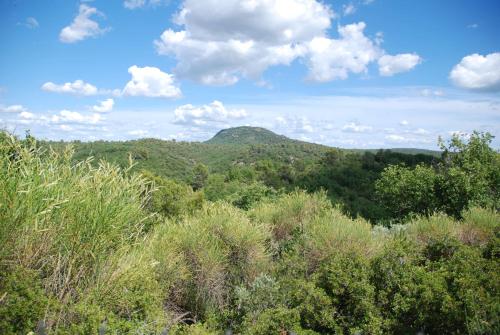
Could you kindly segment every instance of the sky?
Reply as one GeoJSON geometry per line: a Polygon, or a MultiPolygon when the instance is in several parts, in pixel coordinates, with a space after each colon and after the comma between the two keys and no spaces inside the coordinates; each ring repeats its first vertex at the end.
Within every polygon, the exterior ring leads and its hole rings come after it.
{"type": "MultiPolygon", "coordinates": [[[[383,0],[322,1],[314,0],[33,0],[0,0],[0,128],[21,136],[28,130],[37,138],[56,140],[127,140],[147,137],[183,141],[205,141],[222,129],[244,125],[264,127],[292,138],[343,148],[386,148],[407,147],[437,149],[438,138],[449,139],[454,133],[466,137],[474,130],[500,135],[500,2],[496,0],[425,0],[417,1],[383,0]]],[[[500,149],[500,138],[494,138],[493,147],[500,149]]]]}

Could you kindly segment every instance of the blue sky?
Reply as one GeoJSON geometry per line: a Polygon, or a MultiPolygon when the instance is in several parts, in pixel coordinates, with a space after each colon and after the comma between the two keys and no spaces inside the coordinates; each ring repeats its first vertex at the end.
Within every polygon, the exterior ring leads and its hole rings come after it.
{"type": "MultiPolygon", "coordinates": [[[[438,135],[446,138],[456,131],[465,134],[477,129],[500,136],[500,37],[498,23],[500,5],[499,1],[416,1],[382,0],[327,1],[305,0],[105,0],[83,1],[61,0],[0,0],[0,127],[21,135],[27,128],[37,137],[56,140],[123,140],[144,137],[184,140],[206,140],[220,129],[240,125],[262,126],[293,138],[342,147],[407,147],[436,148],[438,135]]],[[[500,148],[500,140],[494,139],[494,147],[500,148]]]]}

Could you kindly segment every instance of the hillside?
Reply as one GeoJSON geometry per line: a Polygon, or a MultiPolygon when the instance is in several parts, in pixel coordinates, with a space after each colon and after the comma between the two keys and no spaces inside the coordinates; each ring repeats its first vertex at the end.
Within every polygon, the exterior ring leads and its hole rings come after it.
{"type": "MultiPolygon", "coordinates": [[[[198,162],[207,166],[211,172],[220,173],[235,165],[248,164],[253,164],[258,161],[269,160],[277,163],[290,164],[298,164],[305,166],[318,161],[332,147],[290,139],[263,128],[253,127],[237,127],[222,130],[206,142],[186,142],[168,141],[156,139],[145,139],[126,141],[119,141],[69,142],[75,150],[74,160],[80,161],[92,156],[96,162],[103,159],[116,163],[123,167],[128,167],[130,156],[135,163],[134,170],[146,169],[164,177],[187,180],[193,168],[198,162]]],[[[394,153],[412,154],[422,154],[438,156],[440,152],[420,149],[391,149],[394,153]]],[[[46,146],[50,146],[61,151],[69,143],[61,142],[40,142],[46,146]]],[[[359,153],[369,152],[376,153],[378,149],[367,150],[357,149],[344,151],[359,153]]]]}
{"type": "MultiPolygon", "coordinates": [[[[70,142],[75,151],[74,160],[80,161],[92,156],[96,161],[104,159],[118,164],[123,167],[129,166],[129,155],[136,164],[134,170],[147,169],[161,176],[185,180],[194,166],[198,163],[206,165],[211,172],[222,172],[237,164],[251,164],[257,161],[269,159],[278,162],[289,163],[298,161],[308,164],[318,160],[330,148],[326,146],[293,140],[281,135],[276,134],[263,128],[245,127],[239,127],[220,131],[211,139],[205,142],[182,142],[153,139],[144,139],[128,141],[120,141],[70,142]]],[[[60,142],[42,142],[42,145],[50,146],[61,151],[68,143],[60,142]]]]}
{"type": "Polygon", "coordinates": [[[239,145],[272,144],[288,143],[297,141],[292,140],[283,135],[279,135],[271,131],[264,128],[256,127],[243,126],[241,127],[237,127],[221,130],[213,137],[204,143],[211,144],[228,144],[239,145]]]}

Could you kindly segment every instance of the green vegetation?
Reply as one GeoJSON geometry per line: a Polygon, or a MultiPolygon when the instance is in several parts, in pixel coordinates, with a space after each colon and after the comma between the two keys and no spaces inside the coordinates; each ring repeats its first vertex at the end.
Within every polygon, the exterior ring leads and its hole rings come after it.
{"type": "Polygon", "coordinates": [[[0,334],[167,334],[221,334],[229,330],[235,334],[498,334],[500,330],[500,218],[498,207],[498,154],[489,148],[489,135],[476,134],[466,143],[453,139],[440,161],[430,156],[412,156],[391,152],[359,154],[328,149],[315,160],[288,165],[266,159],[213,171],[211,165],[197,160],[184,181],[136,165],[123,163],[123,167],[102,161],[74,158],[72,148],[51,150],[28,137],[23,141],[1,132],[0,139],[0,334]],[[373,225],[365,219],[346,216],[343,211],[361,199],[376,201],[375,187],[386,204],[379,216],[402,223],[389,226],[373,225]],[[442,194],[432,181],[445,179],[446,194],[467,189],[466,200],[449,203],[450,207],[432,207],[442,194]],[[404,211],[395,211],[392,205],[400,196],[404,211]],[[310,193],[294,189],[302,184],[310,193]],[[389,166],[405,162],[405,167],[389,166]],[[392,174],[399,178],[389,183],[392,174]],[[341,200],[353,199],[351,205],[341,200]],[[446,213],[434,213],[435,208],[446,213]]]}
{"type": "MultiPolygon", "coordinates": [[[[122,142],[107,142],[101,141],[85,143],[77,142],[71,143],[75,152],[73,158],[75,162],[83,161],[92,156],[95,165],[101,160],[115,163],[124,168],[129,169],[131,159],[136,164],[130,168],[132,172],[149,171],[155,175],[178,183],[191,185],[195,191],[203,188],[206,198],[211,201],[226,200],[238,207],[246,209],[257,200],[278,193],[289,192],[299,188],[314,192],[324,189],[332,203],[342,204],[344,213],[353,217],[361,216],[374,222],[390,219],[390,210],[380,205],[380,201],[375,192],[375,182],[379,177],[384,168],[390,165],[401,164],[411,167],[421,164],[428,166],[438,161],[437,152],[412,149],[381,150],[377,151],[341,150],[315,144],[288,139],[263,128],[247,127],[238,127],[221,131],[206,143],[165,141],[150,139],[122,142]]],[[[51,147],[59,151],[64,151],[67,143],[50,142],[41,144],[46,148],[51,147]]]]}
{"type": "Polygon", "coordinates": [[[443,159],[439,164],[432,166],[418,165],[414,168],[403,166],[390,166],[382,174],[376,185],[377,191],[380,197],[394,217],[401,218],[413,214],[428,214],[440,211],[459,218],[463,210],[471,206],[500,207],[500,155],[488,146],[492,139],[491,135],[474,132],[467,144],[459,136],[454,136],[448,146],[442,143],[443,159]]]}

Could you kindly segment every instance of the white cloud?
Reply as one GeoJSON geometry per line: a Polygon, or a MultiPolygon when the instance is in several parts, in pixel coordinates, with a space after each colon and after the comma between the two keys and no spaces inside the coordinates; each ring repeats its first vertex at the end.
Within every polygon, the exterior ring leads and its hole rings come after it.
{"type": "Polygon", "coordinates": [[[96,15],[103,16],[103,14],[93,7],[83,4],[79,5],[79,12],[70,25],[63,28],[60,33],[59,38],[61,42],[66,43],[74,43],[86,39],[86,38],[99,36],[109,30],[109,28],[101,28],[98,22],[94,21],[89,17],[96,15]]]}
{"type": "Polygon", "coordinates": [[[474,90],[496,91],[500,91],[500,52],[492,53],[485,56],[476,53],[463,58],[459,64],[455,65],[450,74],[450,79],[456,86],[467,89],[474,90]]]}
{"type": "Polygon", "coordinates": [[[128,72],[132,75],[132,79],[128,82],[123,90],[123,95],[134,96],[157,97],[162,98],[179,98],[182,94],[180,88],[176,86],[173,74],[166,73],[155,67],[139,67],[135,65],[129,68],[128,72]]]}
{"type": "Polygon", "coordinates": [[[385,136],[385,138],[389,143],[406,144],[414,145],[419,144],[427,144],[432,143],[436,139],[431,139],[419,137],[419,138],[403,136],[403,135],[392,134],[390,135],[385,136]]]}
{"type": "Polygon", "coordinates": [[[219,101],[213,101],[212,103],[198,107],[191,105],[192,104],[183,105],[175,109],[174,114],[174,123],[179,124],[198,127],[207,127],[209,128],[221,123],[226,123],[235,120],[239,120],[247,117],[247,112],[243,109],[228,109],[219,101]]]}
{"type": "Polygon", "coordinates": [[[27,109],[27,108],[21,105],[9,105],[11,106],[3,107],[5,106],[0,106],[0,112],[5,113],[20,113],[29,111],[27,109]]]}
{"type": "Polygon", "coordinates": [[[30,29],[35,29],[39,27],[39,22],[33,17],[29,17],[23,22],[19,22],[18,25],[21,25],[30,29]]]}
{"type": "Polygon", "coordinates": [[[309,69],[310,71],[309,78],[316,81],[323,82],[339,79],[346,79],[350,72],[356,74],[366,72],[368,64],[376,60],[383,52],[374,42],[364,35],[364,30],[366,26],[364,22],[338,27],[339,39],[332,39],[325,37],[316,37],[309,43],[309,69]]]}
{"type": "Polygon", "coordinates": [[[392,142],[406,142],[407,140],[406,138],[400,135],[391,134],[391,135],[384,136],[386,137],[384,138],[392,142]]]}
{"type": "Polygon", "coordinates": [[[59,129],[66,132],[73,131],[74,129],[74,128],[68,125],[64,124],[63,124],[59,126],[59,129]]]}
{"type": "Polygon", "coordinates": [[[474,29],[478,28],[479,26],[479,24],[475,23],[467,25],[467,28],[474,29]]]}
{"type": "Polygon", "coordinates": [[[363,125],[360,124],[356,122],[350,122],[342,127],[342,131],[344,132],[357,133],[363,133],[367,132],[372,131],[373,128],[371,126],[363,125]]]}
{"type": "Polygon", "coordinates": [[[150,6],[154,6],[158,5],[162,3],[162,0],[125,0],[123,4],[125,8],[130,9],[135,9],[144,7],[149,5],[150,6]]]}
{"type": "Polygon", "coordinates": [[[402,126],[408,126],[409,124],[410,123],[406,120],[402,120],[399,124],[402,126]]]}
{"type": "Polygon", "coordinates": [[[440,97],[444,96],[444,92],[441,90],[433,90],[429,89],[425,88],[427,89],[422,89],[420,92],[421,95],[427,97],[440,97]]]}
{"type": "Polygon", "coordinates": [[[150,133],[146,130],[138,129],[136,130],[134,130],[127,132],[127,134],[138,137],[143,137],[148,135],[150,133]]]}
{"type": "Polygon", "coordinates": [[[59,85],[52,82],[47,82],[42,85],[42,90],[55,93],[66,93],[76,95],[80,95],[87,96],[96,95],[99,93],[98,89],[94,86],[81,80],[77,80],[73,82],[69,82],[59,85]]]}
{"type": "Polygon", "coordinates": [[[19,116],[20,119],[28,120],[32,120],[36,118],[35,114],[25,111],[24,111],[20,113],[19,116]]]}
{"type": "Polygon", "coordinates": [[[114,104],[114,100],[111,98],[107,99],[102,101],[100,101],[99,105],[94,105],[91,109],[95,112],[101,113],[105,113],[110,112],[113,108],[114,104]]]}
{"type": "Polygon", "coordinates": [[[183,28],[178,31],[167,29],[155,43],[158,54],[174,56],[178,63],[173,71],[181,77],[192,79],[207,85],[231,85],[243,78],[260,81],[263,73],[270,67],[278,65],[289,65],[297,59],[303,59],[309,68],[309,79],[317,81],[327,81],[347,78],[349,73],[361,73],[367,71],[367,65],[381,57],[385,53],[380,47],[381,40],[380,35],[373,40],[364,35],[364,22],[338,27],[339,39],[329,38],[328,33],[334,13],[327,5],[315,0],[226,0],[222,9],[218,0],[197,1],[193,0],[185,0],[174,21],[183,28]]]}
{"type": "Polygon", "coordinates": [[[388,55],[384,55],[378,60],[379,70],[380,75],[385,76],[392,76],[395,74],[412,70],[416,65],[420,64],[422,60],[421,57],[416,54],[405,53],[407,54],[388,55]]]}
{"type": "Polygon", "coordinates": [[[416,135],[428,135],[429,133],[430,132],[422,128],[418,128],[414,130],[410,133],[412,133],[416,135]]]}
{"type": "Polygon", "coordinates": [[[328,7],[314,0],[227,0],[222,9],[218,0],[199,1],[189,0],[183,2],[183,7],[176,17],[176,22],[185,28],[180,31],[166,30],[155,43],[159,54],[175,56],[178,61],[176,72],[180,75],[206,84],[217,85],[228,85],[236,83],[242,77],[258,81],[263,72],[270,66],[279,65],[288,65],[299,56],[306,52],[306,43],[316,36],[322,36],[324,31],[329,28],[332,12],[328,7]]]}
{"type": "Polygon", "coordinates": [[[345,16],[350,15],[356,12],[356,7],[351,3],[347,5],[343,5],[343,15],[345,16]]]}
{"type": "Polygon", "coordinates": [[[294,116],[279,116],[275,118],[275,124],[273,128],[281,132],[288,134],[288,135],[298,137],[305,136],[305,134],[310,134],[315,131],[315,127],[311,123],[311,122],[308,118],[304,116],[300,117],[294,116]]]}
{"type": "Polygon", "coordinates": [[[67,110],[63,110],[56,114],[49,117],[41,116],[40,120],[49,122],[50,123],[58,123],[56,124],[64,123],[87,124],[95,124],[100,123],[103,119],[101,115],[96,113],[89,115],[84,115],[80,113],[67,110]]]}

